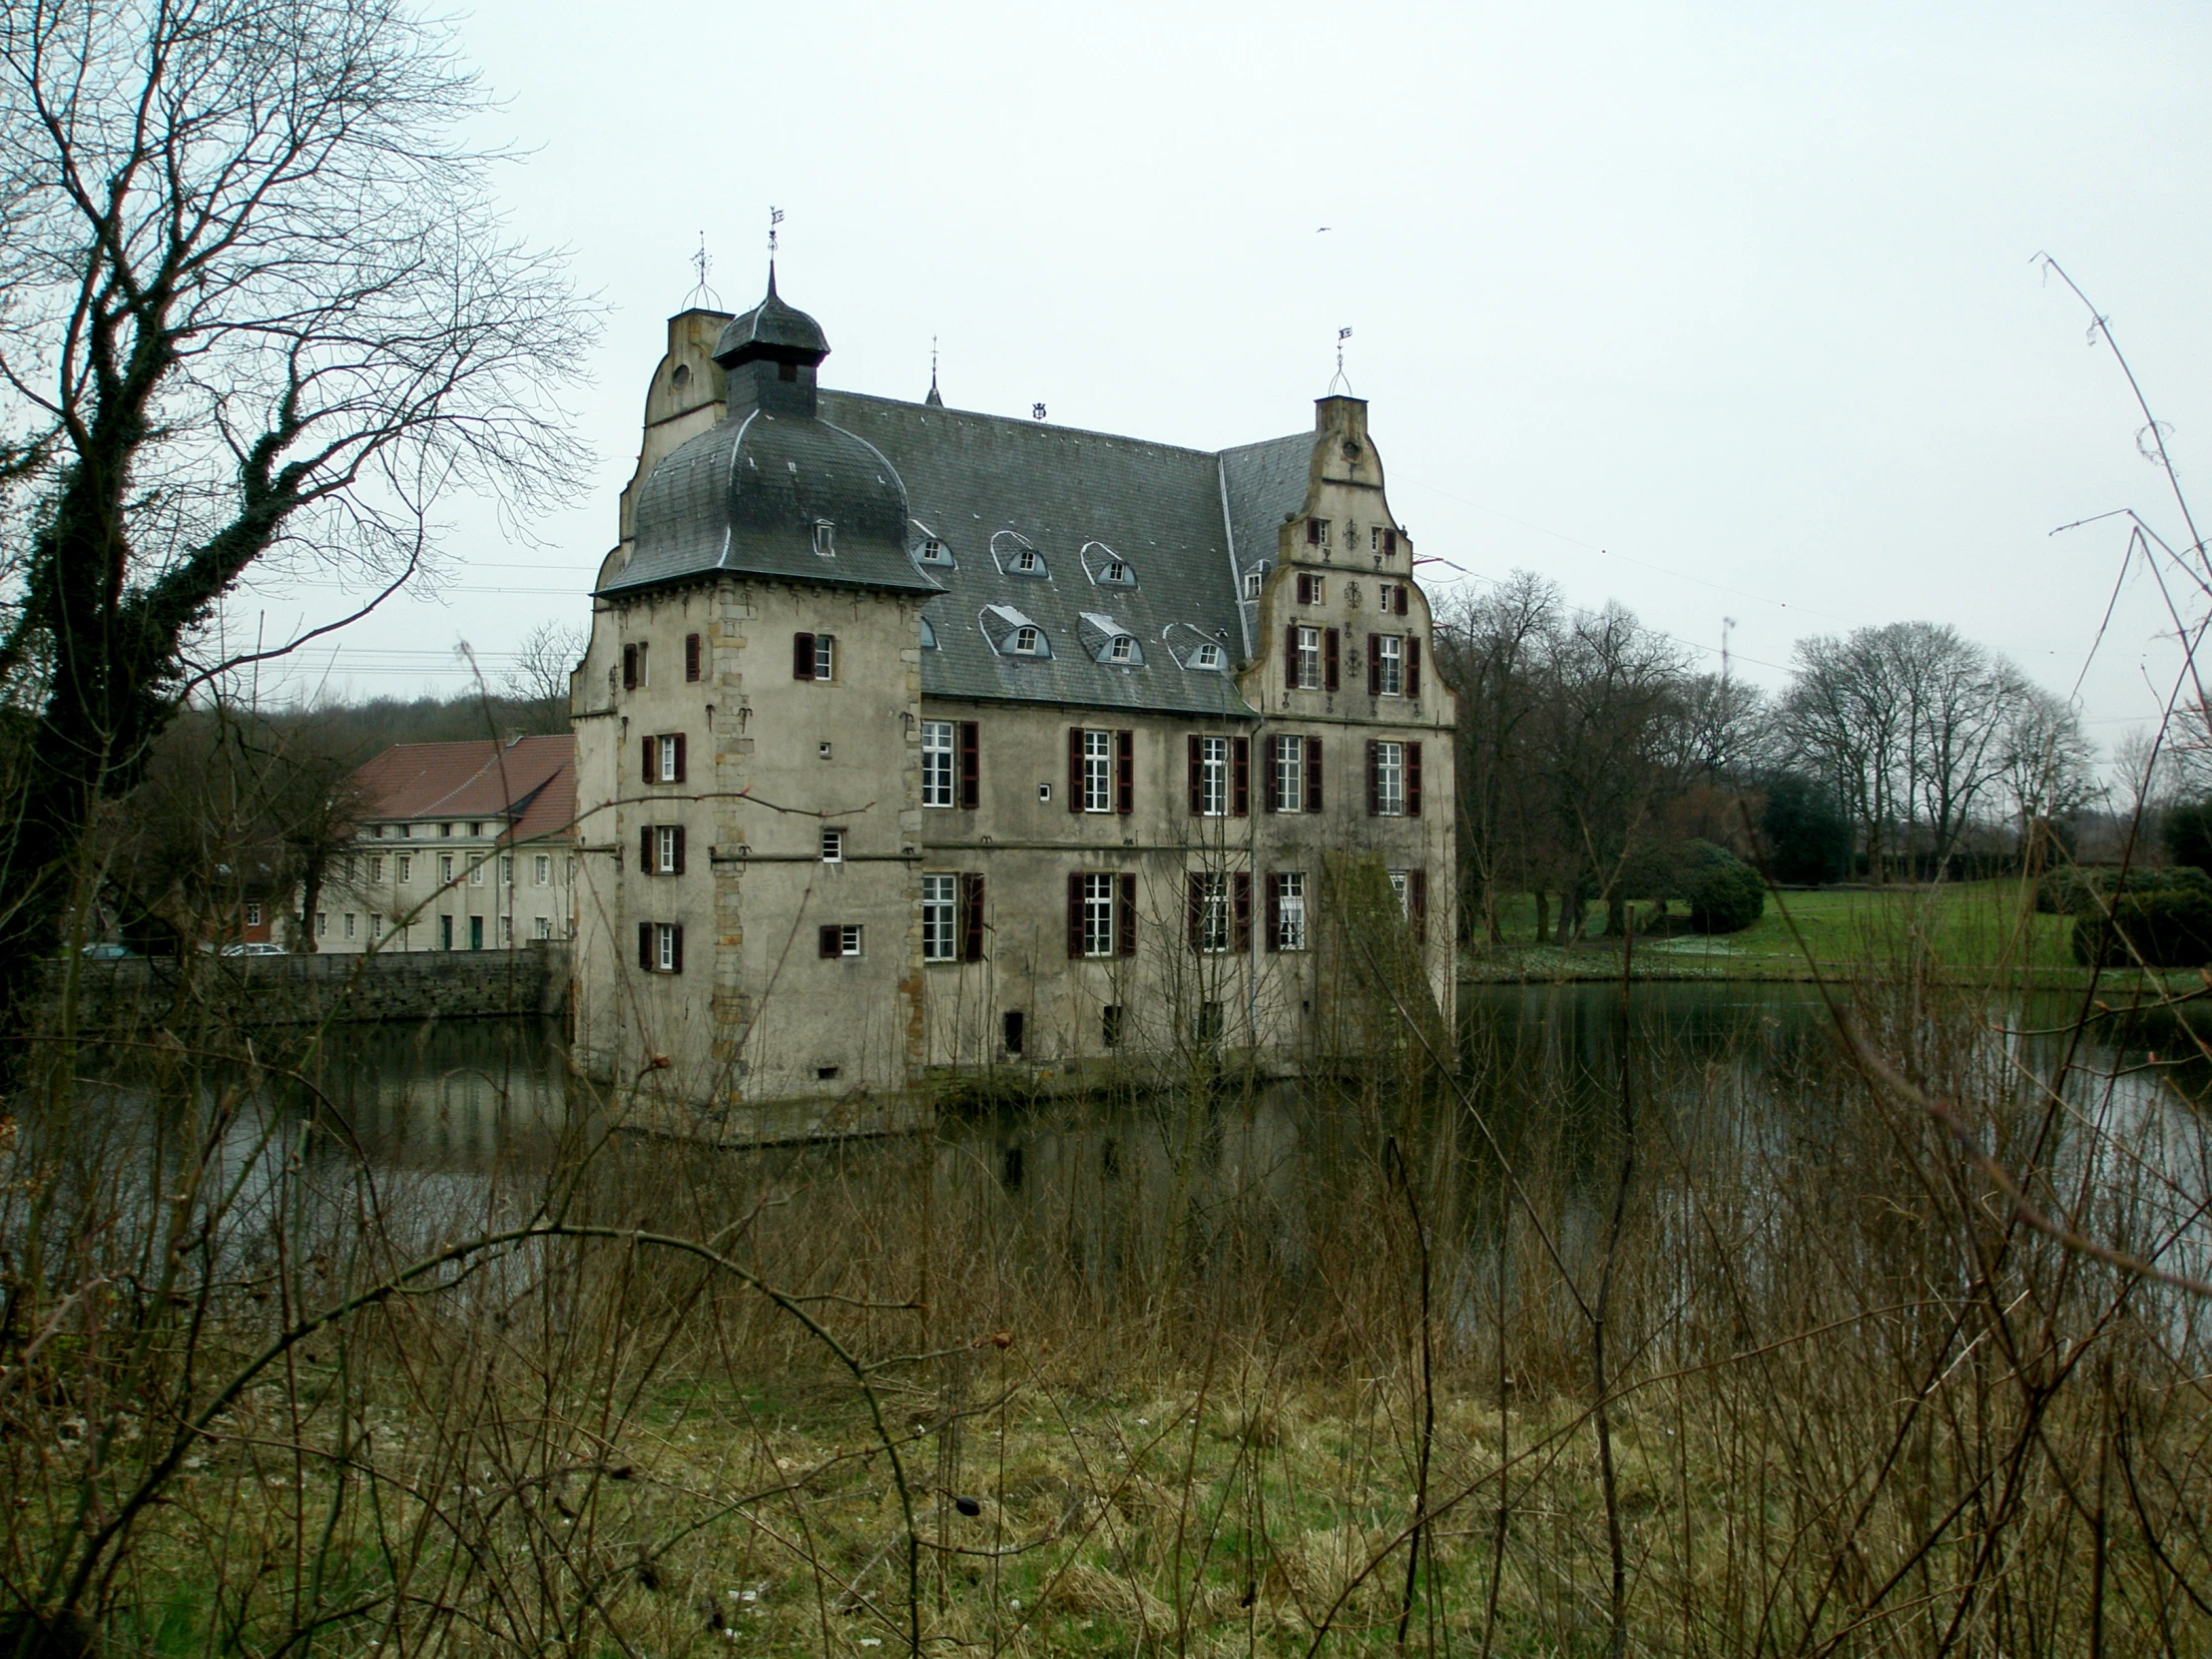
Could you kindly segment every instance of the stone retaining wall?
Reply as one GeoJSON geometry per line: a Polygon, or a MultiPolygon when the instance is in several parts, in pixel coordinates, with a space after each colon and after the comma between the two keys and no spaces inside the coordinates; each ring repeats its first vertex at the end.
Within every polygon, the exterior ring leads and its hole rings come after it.
{"type": "MultiPolygon", "coordinates": [[[[252,1026],[445,1019],[521,1015],[560,1015],[565,1005],[570,970],[566,941],[532,941],[510,950],[405,952],[236,957],[201,955],[182,961],[147,957],[77,963],[77,1021],[80,1026],[217,1018],[252,1026]]],[[[42,1023],[52,1025],[68,964],[54,963],[49,972],[50,1001],[42,1023]]]]}

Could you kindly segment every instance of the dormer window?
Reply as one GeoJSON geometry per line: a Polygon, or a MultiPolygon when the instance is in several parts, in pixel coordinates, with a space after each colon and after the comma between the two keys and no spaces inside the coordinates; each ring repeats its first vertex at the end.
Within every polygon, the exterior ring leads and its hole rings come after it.
{"type": "Polygon", "coordinates": [[[1134,660],[1135,652],[1135,640],[1129,635],[1118,635],[1111,641],[1108,651],[1108,660],[1118,663],[1127,663],[1134,660]]]}
{"type": "Polygon", "coordinates": [[[932,624],[927,618],[922,618],[919,623],[921,648],[925,650],[936,650],[938,645],[936,634],[932,624]]]}
{"type": "Polygon", "coordinates": [[[1207,670],[1220,670],[1224,656],[1220,647],[1211,643],[1199,645],[1191,654],[1190,665],[1193,669],[1207,670]]]}
{"type": "Polygon", "coordinates": [[[977,620],[992,648],[1000,654],[1045,657],[1053,656],[1049,642],[1040,627],[1019,610],[1007,605],[984,606],[977,620]]]}
{"type": "Polygon", "coordinates": [[[1035,574],[1041,571],[1042,562],[1035,550],[1024,548],[1014,558],[1012,568],[1017,574],[1035,574]]]}
{"type": "Polygon", "coordinates": [[[1257,601],[1261,596],[1264,579],[1264,572],[1256,569],[1246,573],[1243,584],[1244,599],[1257,601]]]}
{"type": "Polygon", "coordinates": [[[953,560],[950,551],[939,538],[929,537],[922,541],[916,555],[917,562],[925,565],[952,566],[953,560]]]}
{"type": "Polygon", "coordinates": [[[1041,642],[1041,632],[1034,626],[1022,626],[1015,631],[1008,649],[1015,654],[1035,655],[1039,653],[1041,642]]]}
{"type": "Polygon", "coordinates": [[[816,554],[823,557],[833,557],[835,552],[834,541],[834,524],[830,520],[816,520],[813,526],[813,547],[816,554]]]}

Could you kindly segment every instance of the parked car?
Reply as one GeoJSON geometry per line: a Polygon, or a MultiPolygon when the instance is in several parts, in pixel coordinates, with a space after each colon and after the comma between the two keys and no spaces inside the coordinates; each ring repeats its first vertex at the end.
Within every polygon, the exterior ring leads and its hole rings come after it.
{"type": "Polygon", "coordinates": [[[134,957],[137,953],[121,942],[111,941],[93,941],[82,946],[81,954],[84,958],[99,960],[116,960],[134,957]]]}
{"type": "Polygon", "coordinates": [[[283,948],[273,943],[261,942],[227,944],[222,947],[221,954],[227,957],[254,956],[282,956],[289,954],[283,948]]]}

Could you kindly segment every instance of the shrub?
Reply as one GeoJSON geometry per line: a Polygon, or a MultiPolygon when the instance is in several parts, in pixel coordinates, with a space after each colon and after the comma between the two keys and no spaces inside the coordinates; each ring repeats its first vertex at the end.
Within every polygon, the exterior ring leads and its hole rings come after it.
{"type": "Polygon", "coordinates": [[[2071,942],[2076,960],[2085,965],[2126,966],[2138,961],[2152,967],[2200,966],[2212,962],[2212,893],[2190,884],[2121,892],[2111,900],[2111,914],[2077,914],[2071,942]]]}
{"type": "Polygon", "coordinates": [[[1780,882],[1814,884],[1841,879],[1850,867],[1851,830],[1831,788],[1818,780],[1785,772],[1766,779],[1762,786],[1766,798],[1758,826],[1773,875],[1780,882]]]}
{"type": "Polygon", "coordinates": [[[1765,883],[1758,871],[1738,856],[1712,843],[1700,840],[1689,842],[1683,849],[1679,893],[1689,904],[1691,929],[1705,933],[1730,933],[1749,927],[1763,916],[1765,883]]]}
{"type": "Polygon", "coordinates": [[[2169,857],[2178,865],[2212,871],[2212,800],[2173,807],[2166,813],[2161,830],[2161,841],[2169,857]]]}
{"type": "MultiPolygon", "coordinates": [[[[2068,866],[2048,870],[2037,882],[2036,905],[2037,911],[2080,916],[2101,914],[2112,896],[2123,888],[2118,868],[2068,866]]],[[[2202,869],[2187,864],[2133,868],[2127,871],[2123,889],[2131,893],[2183,890],[2197,892],[2212,901],[2212,877],[2202,869]]]]}

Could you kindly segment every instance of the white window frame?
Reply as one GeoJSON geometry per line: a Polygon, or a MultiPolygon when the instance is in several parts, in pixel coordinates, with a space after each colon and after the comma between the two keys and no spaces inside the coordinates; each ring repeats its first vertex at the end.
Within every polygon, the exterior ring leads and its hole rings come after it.
{"type": "Polygon", "coordinates": [[[1316,626],[1298,625],[1298,649],[1293,669],[1295,687],[1299,689],[1318,689],[1322,683],[1322,658],[1323,638],[1322,629],[1316,626]]]}
{"type": "Polygon", "coordinates": [[[1114,810],[1114,743],[1112,730],[1084,729],[1082,741],[1083,779],[1083,811],[1087,814],[1111,814],[1114,810]]]}
{"type": "Polygon", "coordinates": [[[814,637],[814,679],[818,682],[833,682],[835,678],[836,655],[834,635],[818,632],[814,637]]]}
{"type": "Polygon", "coordinates": [[[655,971],[676,972],[676,949],[677,927],[674,923],[661,922],[655,923],[654,946],[655,971]]]}
{"type": "Polygon", "coordinates": [[[551,917],[540,915],[535,918],[534,928],[535,938],[542,940],[550,939],[552,935],[551,926],[551,917]]]}
{"type": "Polygon", "coordinates": [[[1307,911],[1306,876],[1303,871],[1279,872],[1277,880],[1277,908],[1278,936],[1275,946],[1280,950],[1303,950],[1307,948],[1307,911]]]}
{"type": "Polygon", "coordinates": [[[1135,641],[1131,635],[1117,635],[1112,638],[1108,650],[1109,661],[1125,663],[1133,660],[1135,653],[1135,641]]]}
{"type": "Polygon", "coordinates": [[[342,937],[349,940],[356,937],[356,912],[347,911],[342,913],[342,937]]]}
{"type": "Polygon", "coordinates": [[[370,942],[374,943],[380,941],[383,935],[385,917],[380,912],[370,912],[370,942]]]}
{"type": "Polygon", "coordinates": [[[1256,569],[1245,573],[1243,591],[1245,600],[1258,600],[1262,595],[1265,573],[1256,569]]]}
{"type": "Polygon", "coordinates": [[[1306,740],[1303,736],[1277,735],[1272,740],[1275,745],[1276,792],[1275,809],[1279,812],[1296,813],[1306,811],[1306,740]]]}
{"type": "Polygon", "coordinates": [[[384,861],[382,857],[377,855],[372,855],[368,860],[369,880],[371,884],[381,884],[384,878],[384,861]]]}
{"type": "Polygon", "coordinates": [[[926,808],[953,808],[956,800],[957,750],[956,722],[925,720],[922,724],[922,805],[926,808]]]}
{"type": "Polygon", "coordinates": [[[403,884],[411,881],[411,855],[402,854],[397,857],[397,867],[395,877],[395,884],[403,884]]]}
{"type": "Polygon", "coordinates": [[[501,947],[511,947],[513,943],[513,916],[511,912],[500,914],[501,947]]]}
{"type": "Polygon", "coordinates": [[[552,856],[546,853],[534,854],[533,867],[533,884],[540,887],[550,886],[552,881],[552,856]]]}
{"type": "Polygon", "coordinates": [[[469,862],[467,874],[467,884],[471,886],[484,886],[484,871],[487,860],[478,857],[469,862]]]}
{"type": "Polygon", "coordinates": [[[1209,670],[1219,669],[1221,662],[1221,648],[1210,642],[1197,647],[1193,654],[1192,665],[1198,669],[1209,670]]]}
{"type": "Polygon", "coordinates": [[[1200,951],[1207,954],[1223,954],[1228,952],[1231,943],[1229,877],[1223,871],[1198,872],[1193,878],[1198,883],[1200,895],[1198,941],[1200,951]]]}
{"type": "Polygon", "coordinates": [[[510,887],[514,885],[514,856],[510,853],[501,855],[500,861],[501,869],[501,884],[510,887]]]}
{"type": "Polygon", "coordinates": [[[948,547],[939,537],[927,537],[923,540],[917,562],[928,565],[949,565],[953,562],[948,547]]]}
{"type": "Polygon", "coordinates": [[[950,962],[957,958],[957,876],[953,874],[924,874],[922,878],[922,954],[924,962],[950,962]]]}
{"type": "Polygon", "coordinates": [[[1380,741],[1377,747],[1377,786],[1376,793],[1378,816],[1401,818],[1404,814],[1404,745],[1395,741],[1380,741]]]}
{"type": "Polygon", "coordinates": [[[315,933],[317,937],[325,937],[328,933],[328,913],[324,911],[317,911],[315,917],[315,933]]]}
{"type": "Polygon", "coordinates": [[[1011,654],[1039,655],[1041,631],[1033,625],[1024,625],[1016,628],[1008,649],[1011,654]]]}
{"type": "Polygon", "coordinates": [[[844,859],[844,831],[842,828],[825,827],[820,831],[820,860],[825,863],[841,863],[844,859]]]}
{"type": "Polygon", "coordinates": [[[1377,652],[1379,695],[1396,697],[1403,696],[1404,636],[1395,634],[1379,634],[1373,637],[1372,648],[1377,652]]]}
{"type": "Polygon", "coordinates": [[[1210,818],[1228,817],[1230,776],[1230,741],[1227,737],[1201,736],[1200,742],[1199,794],[1200,800],[1200,816],[1210,818]]]}
{"type": "Polygon", "coordinates": [[[1042,560],[1034,548],[1023,547],[1017,551],[1011,565],[1012,571],[1022,574],[1033,574],[1041,569],[1042,560]]]}
{"type": "Polygon", "coordinates": [[[1112,873],[1086,873],[1083,877],[1082,901],[1083,953],[1086,958],[1107,958],[1118,954],[1117,914],[1119,877],[1112,873]]]}
{"type": "Polygon", "coordinates": [[[1116,584],[1129,584],[1133,579],[1130,574],[1130,569],[1126,562],[1117,558],[1110,561],[1105,565],[1101,574],[1101,581],[1116,584]]]}
{"type": "Polygon", "coordinates": [[[1410,870],[1399,868],[1387,870],[1387,877],[1403,918],[1410,921],[1410,870]]]}
{"type": "Polygon", "coordinates": [[[656,826],[654,830],[654,866],[650,874],[663,875],[676,873],[677,848],[680,832],[676,826],[656,826]]]}
{"type": "Polygon", "coordinates": [[[664,784],[678,782],[678,743],[676,735],[657,735],[655,739],[657,758],[656,781],[664,784]]]}
{"type": "Polygon", "coordinates": [[[813,550],[819,556],[827,558],[835,555],[834,526],[832,521],[817,519],[813,526],[813,550]]]}
{"type": "Polygon", "coordinates": [[[1326,605],[1326,587],[1327,577],[1320,573],[1308,573],[1306,577],[1309,593],[1308,603],[1317,607],[1326,605]]]}
{"type": "Polygon", "coordinates": [[[837,924],[839,940],[839,957],[844,958],[859,958],[863,953],[864,931],[861,923],[837,924]]]}
{"type": "Polygon", "coordinates": [[[453,854],[441,852],[438,856],[438,880],[441,887],[451,885],[453,878],[453,854]]]}

